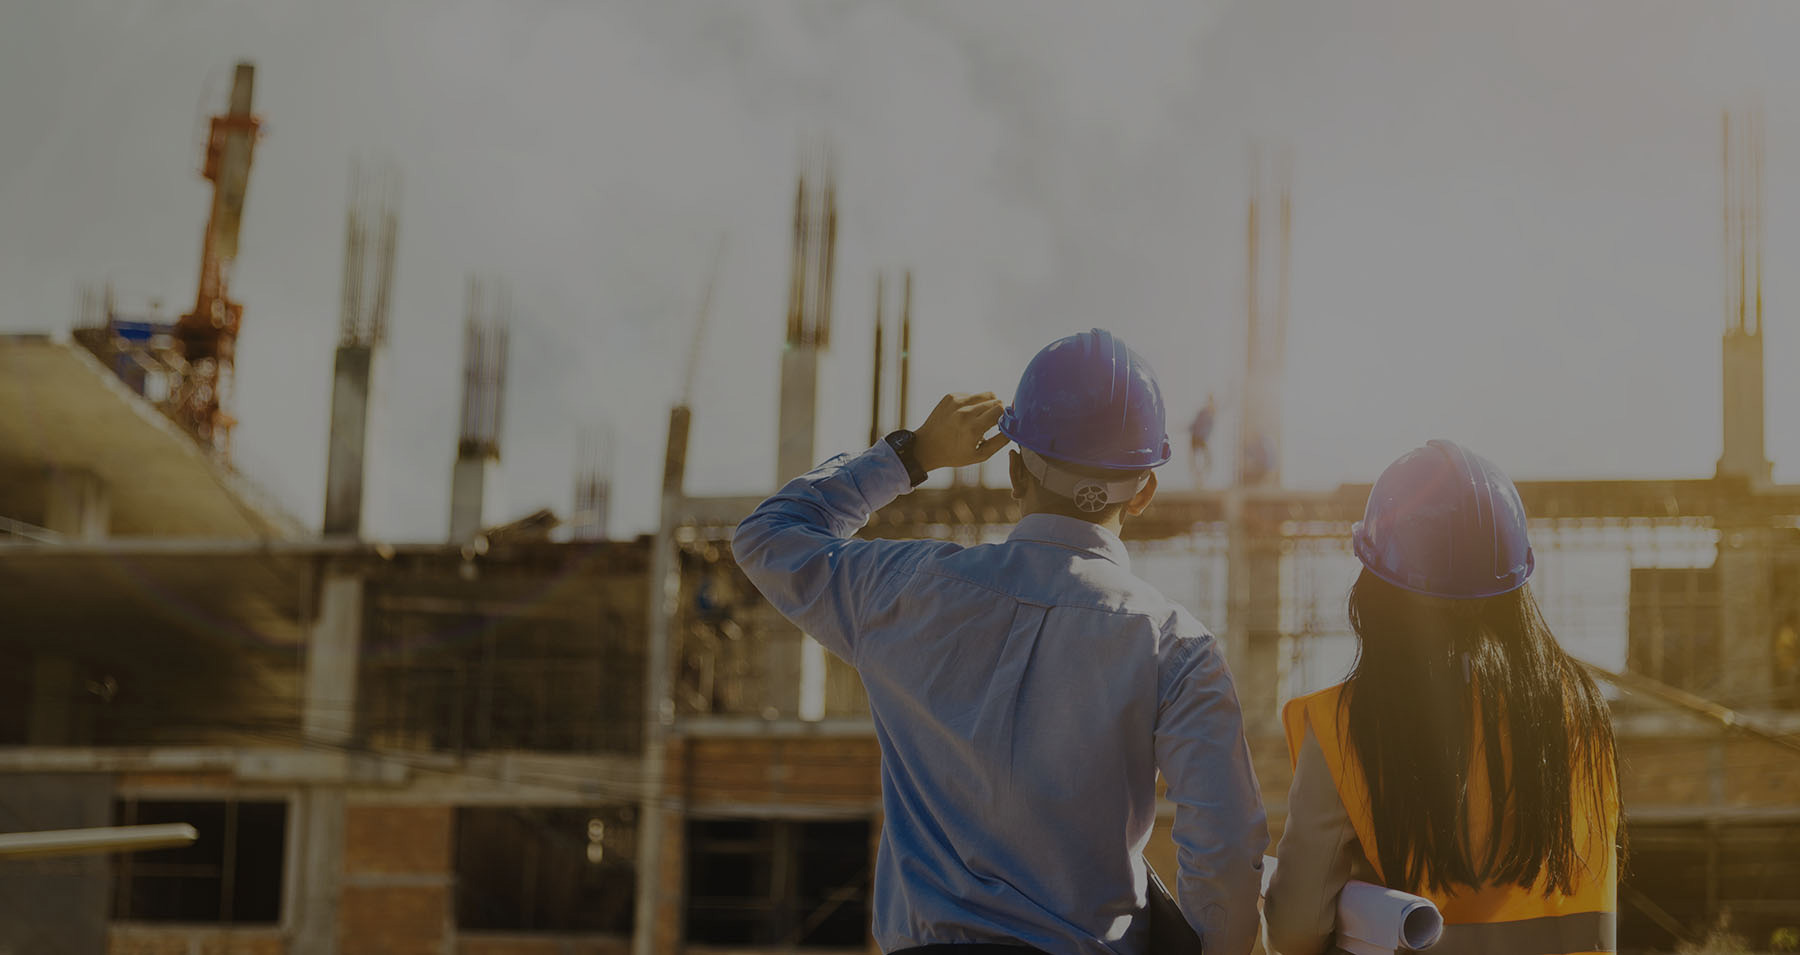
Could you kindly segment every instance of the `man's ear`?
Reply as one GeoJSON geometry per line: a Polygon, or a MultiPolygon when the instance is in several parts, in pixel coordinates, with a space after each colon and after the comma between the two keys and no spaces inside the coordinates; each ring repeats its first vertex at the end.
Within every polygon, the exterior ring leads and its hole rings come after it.
{"type": "Polygon", "coordinates": [[[1134,517],[1139,515],[1149,506],[1157,488],[1157,477],[1153,470],[1143,487],[1126,503],[1125,512],[1129,515],[1134,517]]]}
{"type": "Polygon", "coordinates": [[[1012,499],[1023,501],[1025,492],[1025,482],[1027,475],[1022,458],[1017,450],[1009,451],[1009,463],[1008,467],[1012,499]]]}

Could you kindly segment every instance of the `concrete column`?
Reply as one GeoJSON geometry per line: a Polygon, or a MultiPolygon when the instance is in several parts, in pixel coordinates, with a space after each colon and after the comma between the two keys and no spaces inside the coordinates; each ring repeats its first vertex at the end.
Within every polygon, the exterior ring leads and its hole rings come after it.
{"type": "Polygon", "coordinates": [[[1741,476],[1750,478],[1753,483],[1768,483],[1772,478],[1772,464],[1766,459],[1764,409],[1765,400],[1762,334],[1733,329],[1726,332],[1722,344],[1723,366],[1723,446],[1717,469],[1719,476],[1741,476]]]}
{"type": "Polygon", "coordinates": [[[337,349],[333,383],[328,456],[328,467],[323,534],[360,536],[364,490],[366,438],[371,389],[372,348],[367,345],[343,345],[337,349]]]}
{"type": "MultiPolygon", "coordinates": [[[[353,743],[356,724],[357,682],[364,611],[364,579],[341,569],[327,568],[320,582],[317,605],[308,639],[304,688],[303,733],[310,745],[343,746],[353,743]]],[[[299,888],[290,896],[296,902],[294,951],[336,955],[338,912],[343,869],[345,796],[340,786],[306,787],[297,805],[296,846],[299,855],[299,888]]]]}
{"type": "Polygon", "coordinates": [[[357,683],[363,613],[364,580],[359,576],[329,569],[320,584],[317,608],[308,641],[306,662],[303,731],[309,741],[329,745],[345,745],[353,739],[356,721],[357,683]]]}
{"type": "Polygon", "coordinates": [[[1772,588],[1774,569],[1772,532],[1766,527],[1726,527],[1721,527],[1715,569],[1718,576],[1720,612],[1721,667],[1720,671],[1721,703],[1732,708],[1759,709],[1772,703],[1775,629],[1772,588]]]}
{"type": "Polygon", "coordinates": [[[295,929],[293,951],[329,955],[335,955],[338,949],[337,924],[344,863],[345,794],[343,788],[319,786],[305,789],[297,803],[298,825],[289,829],[298,835],[293,844],[299,854],[299,886],[291,895],[296,905],[293,922],[295,929]]]}
{"type": "MultiPolygon", "coordinates": [[[[39,955],[97,955],[107,951],[108,906],[113,888],[112,868],[108,856],[95,854],[55,858],[0,860],[0,952],[39,955]]],[[[112,825],[113,777],[108,773],[0,773],[0,802],[6,831],[54,830],[112,825]]]]}
{"type": "Polygon", "coordinates": [[[674,532],[680,513],[691,419],[688,407],[679,405],[671,409],[666,444],[659,523],[652,550],[649,577],[643,751],[644,786],[639,809],[637,876],[632,955],[656,955],[679,949],[679,922],[665,923],[665,910],[679,900],[682,845],[679,837],[682,812],[665,790],[669,746],[677,714],[672,695],[672,662],[676,648],[672,627],[680,592],[680,572],[674,532]],[[672,885],[663,875],[670,866],[678,873],[672,885]]]}
{"type": "Polygon", "coordinates": [[[1278,541],[1260,538],[1252,543],[1248,570],[1250,581],[1249,626],[1246,655],[1242,669],[1236,672],[1236,682],[1245,714],[1247,730],[1272,732],[1277,728],[1282,634],[1280,626],[1280,575],[1281,556],[1278,541]]]}
{"type": "Polygon", "coordinates": [[[781,363],[777,474],[775,483],[777,487],[811,469],[817,462],[815,455],[818,362],[819,354],[814,345],[790,344],[784,347],[781,363]]]}
{"type": "Polygon", "coordinates": [[[50,472],[47,479],[44,527],[73,540],[92,541],[107,538],[110,525],[110,496],[106,484],[93,472],[77,469],[57,469],[50,472]]]}
{"type": "Polygon", "coordinates": [[[498,472],[499,462],[497,456],[460,454],[454,465],[449,535],[452,543],[465,543],[473,539],[486,526],[498,516],[500,506],[498,472]]]}
{"type": "MultiPolygon", "coordinates": [[[[1226,601],[1223,640],[1227,662],[1236,671],[1245,664],[1248,654],[1250,587],[1248,568],[1250,540],[1243,516],[1245,502],[1241,489],[1232,488],[1224,494],[1224,508],[1227,531],[1226,601]]],[[[1242,676],[1236,677],[1241,684],[1242,676]]]]}
{"type": "Polygon", "coordinates": [[[1242,422],[1242,431],[1238,443],[1237,471],[1239,483],[1248,486],[1279,486],[1281,482],[1281,414],[1278,370],[1263,369],[1256,372],[1246,386],[1242,422]]]}
{"type": "Polygon", "coordinates": [[[1248,732],[1272,731],[1276,724],[1280,674],[1280,546],[1267,530],[1254,527],[1247,518],[1243,491],[1234,488],[1225,496],[1228,531],[1227,605],[1225,646],[1248,732]]]}
{"type": "Polygon", "coordinates": [[[815,721],[825,718],[828,705],[828,655],[821,644],[813,638],[808,637],[802,641],[800,649],[798,692],[796,707],[797,715],[803,720],[815,721]]]}
{"type": "Polygon", "coordinates": [[[663,848],[659,868],[651,875],[640,870],[639,881],[653,877],[658,887],[655,917],[648,928],[639,927],[637,938],[643,939],[648,951],[658,955],[675,955],[685,949],[685,923],[687,871],[686,820],[685,807],[677,800],[671,800],[670,806],[661,814],[659,828],[663,848]]]}
{"type": "MultiPolygon", "coordinates": [[[[818,364],[819,353],[815,344],[785,344],[781,366],[776,487],[812,469],[818,462],[815,456],[818,364]]],[[[824,717],[824,649],[812,637],[800,634],[793,638],[776,637],[765,646],[766,678],[762,681],[764,714],[774,711],[783,716],[798,715],[803,719],[818,719],[824,717]]]]}

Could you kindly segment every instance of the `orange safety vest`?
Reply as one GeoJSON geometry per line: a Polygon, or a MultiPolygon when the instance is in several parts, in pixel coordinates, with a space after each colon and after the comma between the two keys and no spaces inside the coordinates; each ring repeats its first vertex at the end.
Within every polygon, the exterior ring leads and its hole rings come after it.
{"type": "MultiPolygon", "coordinates": [[[[1544,877],[1530,890],[1516,885],[1462,887],[1446,892],[1423,889],[1419,893],[1436,904],[1445,921],[1445,933],[1435,950],[1453,953],[1493,953],[1502,955],[1586,955],[1616,951],[1617,871],[1616,841],[1619,811],[1616,788],[1607,794],[1605,819],[1590,819],[1584,803],[1573,814],[1575,842],[1594,876],[1581,882],[1573,894],[1545,893],[1544,877]]],[[[1282,718],[1291,761],[1296,763],[1308,726],[1313,732],[1371,870],[1383,881],[1367,784],[1341,717],[1340,702],[1345,685],[1341,684],[1290,701],[1283,707],[1282,718]]],[[[1490,798],[1484,760],[1475,758],[1469,781],[1470,804],[1484,807],[1490,798]]],[[[1471,813],[1471,837],[1478,852],[1489,836],[1485,813],[1471,813]]]]}

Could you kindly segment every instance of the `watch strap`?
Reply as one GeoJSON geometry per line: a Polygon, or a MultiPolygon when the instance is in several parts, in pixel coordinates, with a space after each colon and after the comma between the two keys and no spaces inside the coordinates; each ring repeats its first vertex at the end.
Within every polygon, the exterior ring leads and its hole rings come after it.
{"type": "Polygon", "coordinates": [[[919,463],[915,455],[916,436],[911,430],[901,429],[887,434],[883,440],[892,448],[905,468],[912,487],[917,487],[927,479],[928,474],[919,463]]]}

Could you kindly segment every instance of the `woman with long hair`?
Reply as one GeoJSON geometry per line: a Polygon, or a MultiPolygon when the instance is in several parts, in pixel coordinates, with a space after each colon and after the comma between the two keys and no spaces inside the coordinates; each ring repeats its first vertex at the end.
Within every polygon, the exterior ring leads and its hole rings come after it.
{"type": "Polygon", "coordinates": [[[1345,683],[1290,701],[1281,714],[1295,771],[1276,869],[1264,903],[1270,948],[1284,955],[1316,955],[1332,944],[1338,894],[1350,878],[1425,896],[1439,906],[1447,927],[1433,954],[1565,955],[1614,951],[1619,812],[1615,746],[1607,704],[1583,669],[1557,644],[1526,582],[1535,565],[1517,489],[1493,463],[1449,441],[1434,441],[1391,464],[1372,489],[1364,519],[1353,528],[1353,548],[1364,568],[1349,593],[1349,620],[1361,643],[1357,662],[1345,683]]]}

